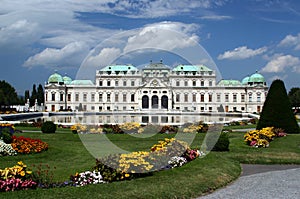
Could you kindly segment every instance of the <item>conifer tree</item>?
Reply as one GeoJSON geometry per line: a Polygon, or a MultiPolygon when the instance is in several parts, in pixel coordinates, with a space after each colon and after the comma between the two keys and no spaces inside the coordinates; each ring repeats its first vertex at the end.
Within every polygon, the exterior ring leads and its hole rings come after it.
{"type": "Polygon", "coordinates": [[[271,127],[280,128],[284,129],[286,133],[299,133],[299,127],[295,117],[292,110],[291,104],[287,95],[286,89],[283,81],[278,79],[273,81],[268,92],[262,111],[256,129],[261,129],[265,127],[271,127]]]}

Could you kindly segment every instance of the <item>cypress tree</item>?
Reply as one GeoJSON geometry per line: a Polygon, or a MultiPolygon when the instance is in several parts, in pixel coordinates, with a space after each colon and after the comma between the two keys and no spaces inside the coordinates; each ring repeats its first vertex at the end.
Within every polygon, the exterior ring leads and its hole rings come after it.
{"type": "Polygon", "coordinates": [[[38,105],[42,105],[40,104],[44,103],[44,92],[43,87],[40,83],[37,90],[37,99],[38,105]]]}
{"type": "Polygon", "coordinates": [[[35,100],[37,99],[37,95],[36,86],[37,85],[33,84],[33,87],[30,99],[30,106],[34,106],[35,104],[35,100]]]}
{"type": "Polygon", "coordinates": [[[271,85],[264,104],[256,129],[261,129],[265,127],[271,127],[280,128],[284,129],[286,133],[299,133],[299,127],[295,117],[292,110],[291,104],[287,95],[286,89],[283,81],[278,79],[273,81],[271,85]]]}

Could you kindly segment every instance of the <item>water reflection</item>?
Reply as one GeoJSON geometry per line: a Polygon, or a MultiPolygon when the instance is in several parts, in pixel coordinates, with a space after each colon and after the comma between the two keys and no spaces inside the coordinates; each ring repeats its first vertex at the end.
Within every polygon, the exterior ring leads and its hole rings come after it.
{"type": "Polygon", "coordinates": [[[233,120],[241,119],[240,117],[228,116],[218,116],[196,115],[130,115],[125,115],[64,115],[45,117],[36,118],[28,120],[22,120],[27,122],[48,121],[52,121],[56,123],[56,124],[69,125],[77,123],[86,124],[112,124],[130,122],[138,122],[142,124],[146,124],[150,123],[155,124],[163,124],[180,125],[186,123],[190,123],[202,121],[206,123],[225,122],[229,122],[233,120]]]}

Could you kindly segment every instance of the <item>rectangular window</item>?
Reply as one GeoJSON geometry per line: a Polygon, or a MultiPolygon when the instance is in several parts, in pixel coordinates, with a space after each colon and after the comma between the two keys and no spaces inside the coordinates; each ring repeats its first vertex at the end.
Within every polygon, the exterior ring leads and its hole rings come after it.
{"type": "Polygon", "coordinates": [[[93,92],[91,95],[91,101],[94,102],[95,100],[95,94],[93,92]]]}
{"type": "Polygon", "coordinates": [[[204,102],[204,94],[201,94],[200,97],[200,101],[203,102],[204,102]]]}
{"type": "Polygon", "coordinates": [[[71,94],[68,94],[67,97],[67,101],[71,101],[71,94]]]}
{"type": "Polygon", "coordinates": [[[209,81],[209,86],[212,86],[212,81],[209,81]]]}
{"type": "Polygon", "coordinates": [[[107,95],[107,102],[110,102],[111,100],[111,94],[109,92],[107,95]]]}
{"type": "Polygon", "coordinates": [[[127,95],[125,94],[123,94],[123,102],[127,102],[127,95]]]}
{"type": "Polygon", "coordinates": [[[99,111],[102,111],[103,107],[102,109],[102,106],[99,106],[99,111]]]}
{"type": "Polygon", "coordinates": [[[103,100],[103,94],[101,93],[99,93],[99,102],[102,102],[103,100]]]}
{"type": "Polygon", "coordinates": [[[249,98],[249,102],[252,102],[252,95],[250,93],[249,98]]]}
{"type": "Polygon", "coordinates": [[[115,94],[115,102],[118,102],[119,100],[119,94],[115,94]]]}
{"type": "Polygon", "coordinates": [[[91,110],[95,110],[95,107],[93,106],[91,106],[91,110]]]}
{"type": "Polygon", "coordinates": [[[133,94],[131,94],[131,102],[134,102],[135,101],[134,97],[135,99],[135,95],[133,94]]]}
{"type": "Polygon", "coordinates": [[[241,94],[241,102],[245,102],[245,95],[243,94],[241,94]]]}
{"type": "Polygon", "coordinates": [[[127,86],[127,83],[125,79],[123,82],[123,86],[127,86]]]}
{"type": "Polygon", "coordinates": [[[55,101],[55,93],[52,93],[51,98],[52,101],[55,101]]]}
{"type": "Polygon", "coordinates": [[[209,107],[209,112],[212,112],[212,107],[209,107]]]}
{"type": "Polygon", "coordinates": [[[60,93],[60,101],[63,101],[64,96],[63,98],[64,94],[62,93],[60,93]]]}
{"type": "Polygon", "coordinates": [[[229,95],[227,94],[225,94],[225,102],[229,102],[229,95]]]}
{"type": "Polygon", "coordinates": [[[188,81],[185,81],[184,84],[187,88],[188,85],[188,81]]]}
{"type": "Polygon", "coordinates": [[[196,102],[196,94],[193,94],[193,96],[192,101],[195,102],[196,102]]]}
{"type": "Polygon", "coordinates": [[[176,102],[180,102],[180,94],[176,94],[176,102]]]}
{"type": "Polygon", "coordinates": [[[99,82],[99,86],[103,86],[103,83],[101,79],[99,82]]]}
{"type": "Polygon", "coordinates": [[[107,80],[107,86],[111,86],[111,81],[109,80],[107,80]]]}
{"type": "Polygon", "coordinates": [[[188,102],[188,94],[184,94],[184,101],[187,102],[188,102]]]}
{"type": "Polygon", "coordinates": [[[118,81],[117,79],[115,82],[115,86],[119,86],[118,81]]]}
{"type": "Polygon", "coordinates": [[[85,92],[83,95],[83,101],[86,102],[87,100],[87,94],[85,92]]]}
{"type": "Polygon", "coordinates": [[[83,111],[86,111],[87,109],[87,105],[83,105],[83,111]]]}
{"type": "Polygon", "coordinates": [[[257,102],[261,102],[261,94],[257,94],[257,102]]]}
{"type": "Polygon", "coordinates": [[[178,81],[176,81],[176,86],[180,86],[180,82],[178,81]]]}
{"type": "Polygon", "coordinates": [[[205,81],[201,80],[201,86],[204,86],[204,82],[205,81]]]}
{"type": "Polygon", "coordinates": [[[75,101],[77,101],[78,103],[79,99],[79,94],[77,92],[75,95],[75,101]]]}
{"type": "Polygon", "coordinates": [[[212,94],[209,94],[209,102],[212,102],[212,94]]]}
{"type": "Polygon", "coordinates": [[[196,82],[197,81],[193,80],[193,86],[196,86],[196,82]]]}
{"type": "Polygon", "coordinates": [[[135,81],[131,81],[131,86],[135,86],[135,81]]]}
{"type": "Polygon", "coordinates": [[[217,102],[221,102],[221,95],[219,94],[217,94],[217,102]]]}
{"type": "Polygon", "coordinates": [[[237,102],[237,95],[235,94],[233,94],[233,102],[237,102]]]}

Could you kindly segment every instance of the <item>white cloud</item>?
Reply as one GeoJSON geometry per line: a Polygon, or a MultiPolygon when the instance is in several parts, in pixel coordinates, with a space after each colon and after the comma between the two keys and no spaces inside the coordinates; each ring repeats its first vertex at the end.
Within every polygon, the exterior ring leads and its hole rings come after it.
{"type": "Polygon", "coordinates": [[[121,1],[117,0],[111,0],[110,2],[106,2],[102,4],[102,11],[106,10],[106,12],[134,18],[154,18],[159,17],[172,16],[187,13],[193,11],[198,11],[198,14],[201,9],[208,9],[224,5],[226,1],[224,0],[218,0],[214,1],[208,0],[199,0],[195,1],[185,0],[157,0],[153,1],[145,0],[134,1],[130,0],[125,0],[121,1]]]}
{"type": "Polygon", "coordinates": [[[11,24],[3,27],[0,30],[0,44],[3,45],[19,45],[17,46],[29,44],[33,41],[40,37],[37,35],[37,31],[38,32],[36,23],[31,23],[26,20],[18,20],[11,24]],[[23,39],[26,38],[25,40],[23,39]]]}
{"type": "Polygon", "coordinates": [[[300,50],[300,32],[299,34],[295,36],[291,35],[287,35],[279,44],[279,46],[283,46],[283,47],[287,46],[289,47],[291,46],[295,48],[295,50],[300,50]]]}
{"type": "Polygon", "coordinates": [[[227,51],[222,54],[221,53],[218,57],[219,60],[226,59],[237,60],[241,59],[245,59],[259,55],[265,52],[266,52],[267,48],[266,47],[262,47],[254,50],[252,49],[250,49],[246,46],[240,46],[242,47],[235,48],[235,49],[231,51],[227,51]]]}
{"type": "Polygon", "coordinates": [[[88,46],[85,43],[81,42],[73,42],[60,49],[51,48],[47,48],[41,52],[35,55],[28,58],[24,64],[25,67],[44,66],[48,67],[55,66],[59,66],[62,64],[65,66],[73,66],[78,63],[78,60],[82,60],[89,50],[88,46]]]}
{"type": "Polygon", "coordinates": [[[124,53],[137,50],[149,48],[157,49],[170,50],[170,51],[176,48],[183,48],[196,45],[199,39],[197,35],[192,33],[199,27],[194,24],[187,24],[176,22],[162,22],[160,23],[150,24],[139,30],[137,32],[135,35],[128,38],[127,44],[124,49],[124,53]]]}
{"type": "Polygon", "coordinates": [[[89,56],[88,57],[85,61],[84,65],[91,67],[103,67],[109,64],[110,64],[116,59],[120,56],[121,52],[121,50],[117,48],[103,48],[100,52],[100,53],[94,56],[93,55],[89,56]]]}
{"type": "Polygon", "coordinates": [[[261,72],[272,73],[286,72],[287,69],[292,69],[293,73],[294,72],[300,73],[300,59],[291,55],[283,55],[279,54],[281,55],[275,55],[261,70],[261,72]]]}
{"type": "Polygon", "coordinates": [[[232,17],[230,16],[214,15],[208,15],[206,16],[200,17],[201,19],[210,20],[221,20],[232,19],[232,17]]]}

